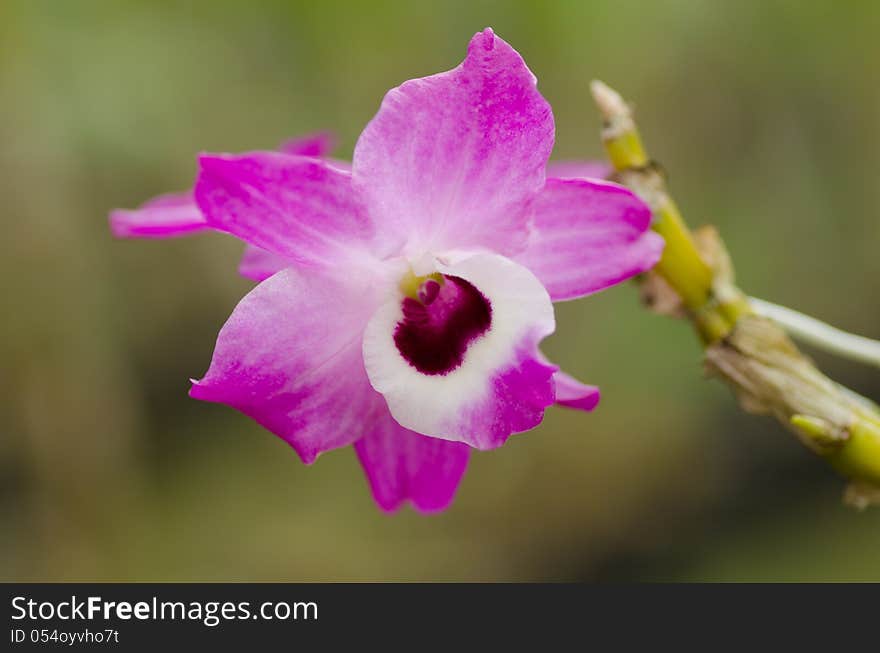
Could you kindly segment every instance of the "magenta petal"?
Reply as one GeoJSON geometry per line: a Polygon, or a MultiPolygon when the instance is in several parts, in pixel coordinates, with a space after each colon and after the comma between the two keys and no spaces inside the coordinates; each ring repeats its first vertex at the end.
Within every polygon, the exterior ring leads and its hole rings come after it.
{"type": "Polygon", "coordinates": [[[354,151],[353,171],[355,186],[362,190],[378,229],[407,238],[413,250],[483,247],[505,254],[521,250],[527,238],[530,201],[543,185],[546,163],[553,145],[554,123],[550,106],[536,89],[536,80],[518,53],[488,28],[473,37],[463,64],[448,72],[409,81],[388,92],[379,111],[363,132],[354,151]]]}
{"type": "Polygon", "coordinates": [[[424,436],[402,427],[386,412],[371,431],[355,443],[355,449],[366,474],[376,503],[385,511],[395,511],[408,499],[420,512],[433,512],[445,509],[451,502],[467,466],[470,450],[467,445],[424,436]]]}
{"type": "Polygon", "coordinates": [[[610,165],[603,161],[586,160],[582,161],[576,160],[549,161],[546,170],[546,174],[547,178],[571,179],[572,178],[589,179],[606,179],[611,176],[613,169],[610,165]]]}
{"type": "MultiPolygon", "coordinates": [[[[114,236],[122,238],[164,238],[188,235],[204,231],[209,228],[190,190],[185,192],[164,195],[154,198],[135,210],[118,209],[110,213],[110,228],[114,236]]],[[[333,144],[333,137],[328,133],[319,133],[288,141],[282,147],[283,151],[291,154],[318,157],[328,154],[333,144]]],[[[335,166],[345,168],[346,164],[341,162],[335,166]]]]}
{"type": "Polygon", "coordinates": [[[381,299],[376,289],[379,285],[361,270],[343,281],[314,270],[305,275],[293,269],[285,269],[257,286],[237,306],[219,334],[210,368],[203,379],[194,383],[189,394],[194,398],[227,404],[246,414],[288,442],[308,464],[321,452],[349,444],[371,429],[376,418],[387,412],[384,399],[372,389],[365,373],[361,349],[361,334],[368,317],[381,299]]]}
{"type": "Polygon", "coordinates": [[[188,235],[206,230],[208,226],[193,197],[191,191],[159,196],[147,202],[138,209],[132,210],[119,209],[112,211],[109,218],[111,231],[114,236],[121,238],[164,238],[188,235]]]}
{"type": "Polygon", "coordinates": [[[336,138],[331,132],[320,132],[303,137],[286,141],[278,148],[282,153],[321,158],[330,165],[338,169],[350,172],[352,167],[350,162],[327,156],[336,148],[336,138]]]}
{"type": "Polygon", "coordinates": [[[545,408],[555,402],[554,384],[552,380],[557,368],[528,354],[535,343],[529,343],[519,349],[511,365],[491,379],[492,391],[490,397],[467,410],[464,417],[474,436],[465,441],[480,449],[491,449],[504,444],[510,434],[530,430],[542,422],[545,408]]]}
{"type": "Polygon", "coordinates": [[[569,408],[590,412],[597,407],[601,397],[599,387],[584,384],[561,370],[546,358],[537,347],[533,353],[535,359],[548,366],[553,366],[556,371],[553,376],[555,387],[555,404],[569,408]]]}
{"type": "Polygon", "coordinates": [[[351,184],[351,175],[318,159],[270,152],[257,152],[243,155],[204,155],[200,157],[200,170],[195,192],[196,199],[210,226],[234,234],[245,241],[302,265],[318,264],[335,265],[367,247],[374,231],[351,184]]]}
{"type": "MultiPolygon", "coordinates": [[[[239,267],[239,272],[242,276],[259,282],[271,276],[280,270],[291,265],[290,260],[253,245],[247,244],[239,267]]],[[[324,157],[332,151],[335,145],[335,137],[329,132],[320,132],[314,134],[286,141],[280,146],[279,150],[284,153],[305,156],[324,157]]],[[[346,165],[339,165],[333,164],[344,169],[346,165]]]]}
{"type": "Polygon", "coordinates": [[[583,384],[560,370],[553,376],[556,388],[556,404],[589,412],[596,408],[600,400],[600,391],[598,387],[583,384]]]}
{"type": "Polygon", "coordinates": [[[649,269],[658,261],[663,249],[663,240],[649,229],[651,216],[649,208],[628,189],[613,183],[578,179],[548,179],[535,204],[534,229],[527,249],[513,259],[530,269],[544,285],[554,301],[573,299],[601,290],[649,269]]]}
{"type": "Polygon", "coordinates": [[[281,144],[279,151],[288,154],[315,157],[325,157],[335,148],[335,139],[334,135],[328,132],[319,132],[302,137],[288,140],[281,144]]]}
{"type": "Polygon", "coordinates": [[[288,259],[253,245],[247,244],[244,253],[240,262],[238,272],[243,276],[258,282],[263,281],[279,271],[292,265],[291,261],[288,259]]]}

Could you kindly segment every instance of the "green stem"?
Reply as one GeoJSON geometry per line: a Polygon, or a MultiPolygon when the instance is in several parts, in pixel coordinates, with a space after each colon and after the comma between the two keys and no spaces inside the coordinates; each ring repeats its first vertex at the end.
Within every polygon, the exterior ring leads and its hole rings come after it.
{"type": "Polygon", "coordinates": [[[726,335],[739,316],[750,311],[748,303],[740,293],[728,293],[726,301],[718,301],[713,286],[713,273],[710,267],[701,257],[693,236],[685,223],[675,202],[668,193],[661,172],[650,162],[630,110],[619,94],[600,81],[593,81],[590,88],[604,118],[603,140],[609,159],[623,183],[632,188],[652,209],[653,217],[652,228],[665,239],[666,246],[655,270],[679,296],[683,305],[694,317],[694,323],[704,341],[708,343],[718,341],[726,335]]]}
{"type": "MultiPolygon", "coordinates": [[[[711,263],[704,260],[697,242],[666,188],[665,179],[647,155],[630,109],[619,94],[601,82],[593,81],[590,88],[603,119],[603,142],[618,179],[639,195],[653,211],[652,227],[666,242],[663,255],[654,270],[675,293],[703,341],[708,369],[722,377],[736,392],[745,411],[773,415],[808,446],[851,480],[846,499],[859,507],[880,501],[880,411],[877,406],[827,378],[802,354],[775,322],[756,314],[748,298],[733,282],[733,270],[719,237],[712,237],[711,263]]],[[[852,337],[843,341],[837,333],[833,343],[841,349],[853,345],[852,337]]],[[[828,330],[821,333],[828,340],[828,330]]],[[[810,334],[817,337],[815,327],[810,334]]]]}
{"type": "Polygon", "coordinates": [[[652,228],[665,239],[666,246],[656,269],[679,295],[687,308],[694,311],[700,310],[707,302],[711,290],[712,276],[710,268],[701,258],[693,238],[685,224],[675,203],[659,182],[659,172],[654,170],[652,175],[645,175],[651,165],[643,146],[641,138],[627,106],[618,94],[601,82],[593,81],[590,88],[606,122],[603,132],[603,140],[609,159],[617,172],[623,176],[625,184],[637,186],[636,192],[646,200],[653,212],[652,228]]]}

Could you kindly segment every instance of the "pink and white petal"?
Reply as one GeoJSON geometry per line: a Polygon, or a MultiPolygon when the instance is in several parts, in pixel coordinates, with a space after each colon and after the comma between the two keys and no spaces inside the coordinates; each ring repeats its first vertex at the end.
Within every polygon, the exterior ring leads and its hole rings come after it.
{"type": "Polygon", "coordinates": [[[280,152],[288,154],[315,157],[325,157],[334,149],[336,140],[333,134],[329,132],[320,132],[288,140],[282,143],[279,148],[280,152]]]}
{"type": "Polygon", "coordinates": [[[397,510],[404,502],[409,501],[420,512],[435,512],[445,509],[451,502],[466,468],[471,448],[465,444],[427,437],[401,427],[387,412],[365,436],[356,442],[354,446],[369,482],[376,503],[384,510],[390,512],[397,510]]]}
{"type": "Polygon", "coordinates": [[[489,304],[492,319],[487,329],[469,343],[460,363],[442,373],[423,373],[402,354],[395,339],[395,331],[404,319],[401,296],[386,302],[371,318],[364,335],[364,359],[368,375],[374,388],[384,395],[392,415],[404,427],[425,435],[466,443],[480,449],[494,448],[504,443],[510,434],[527,430],[540,423],[545,408],[554,402],[553,375],[557,368],[542,362],[536,357],[537,343],[555,330],[555,323],[552,305],[547,292],[531,272],[510,260],[495,254],[448,255],[436,258],[435,270],[447,276],[465,280],[479,291],[489,304]]]}
{"type": "Polygon", "coordinates": [[[516,255],[514,260],[530,269],[547,289],[554,301],[573,299],[596,292],[650,269],[659,260],[664,244],[663,239],[650,230],[651,213],[648,207],[628,189],[610,182],[578,179],[549,179],[536,200],[532,237],[526,250],[516,255]]]}
{"type": "Polygon", "coordinates": [[[353,171],[355,187],[361,189],[378,228],[388,234],[404,234],[413,252],[480,247],[506,254],[518,251],[525,245],[531,200],[544,183],[546,163],[554,141],[554,122],[550,106],[537,90],[535,77],[514,49],[488,29],[473,36],[464,62],[451,71],[408,81],[387,93],[378,112],[361,135],[354,150],[353,171]]]}
{"type": "Polygon", "coordinates": [[[337,265],[352,257],[363,258],[371,244],[373,228],[358,196],[352,187],[350,174],[334,167],[319,159],[271,152],[257,152],[241,155],[202,155],[195,191],[196,200],[210,227],[228,232],[251,244],[286,258],[299,265],[337,265]]]}
{"type": "Polygon", "coordinates": [[[382,397],[372,389],[365,373],[361,351],[362,332],[369,316],[382,299],[378,289],[381,285],[367,270],[344,278],[313,270],[307,274],[287,268],[263,282],[242,299],[220,332],[209,370],[201,380],[195,382],[189,394],[197,399],[227,404],[247,415],[289,443],[306,463],[311,463],[321,452],[349,444],[368,431],[376,419],[387,411],[382,397]]]}
{"type": "Polygon", "coordinates": [[[244,253],[240,262],[238,272],[243,276],[258,282],[265,280],[279,271],[288,267],[292,267],[293,263],[286,258],[250,244],[246,244],[244,253]]]}
{"type": "Polygon", "coordinates": [[[147,202],[137,209],[132,210],[118,209],[111,212],[109,219],[112,235],[121,238],[162,238],[183,236],[204,231],[209,228],[190,191],[159,196],[147,202]]]}
{"type": "Polygon", "coordinates": [[[324,159],[331,166],[343,171],[350,173],[352,172],[352,162],[344,160],[333,157],[329,157],[324,159]]]}
{"type": "Polygon", "coordinates": [[[592,160],[562,160],[549,162],[546,169],[546,174],[547,178],[553,178],[568,179],[572,178],[601,179],[606,179],[610,177],[613,171],[612,167],[604,161],[592,160]]]}
{"type": "Polygon", "coordinates": [[[554,378],[556,390],[556,403],[559,405],[588,412],[594,410],[600,401],[601,395],[598,387],[584,384],[560,370],[555,373],[554,378]]]}
{"type": "MultiPolygon", "coordinates": [[[[600,401],[601,395],[598,387],[584,384],[558,368],[553,377],[555,385],[555,403],[565,407],[582,410],[588,412],[594,410],[600,401]]],[[[538,360],[547,365],[553,365],[540,350],[536,350],[535,356],[538,360]]]]}

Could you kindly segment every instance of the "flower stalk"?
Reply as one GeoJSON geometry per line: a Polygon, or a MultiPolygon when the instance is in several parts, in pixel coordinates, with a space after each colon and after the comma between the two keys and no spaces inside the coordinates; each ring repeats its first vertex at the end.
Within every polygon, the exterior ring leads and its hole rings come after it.
{"type": "MultiPolygon", "coordinates": [[[[602,139],[609,159],[616,172],[616,179],[636,192],[653,211],[652,228],[667,241],[664,253],[656,268],[641,279],[654,307],[663,306],[663,312],[687,318],[694,326],[704,346],[707,371],[723,379],[735,392],[743,409],[750,413],[771,415],[850,481],[844,496],[848,503],[860,508],[880,501],[880,411],[876,404],[829,379],[795,345],[777,321],[766,315],[763,304],[755,306],[735,284],[732,263],[717,232],[710,227],[691,232],[667,189],[661,168],[647,155],[630,108],[617,92],[598,80],[593,82],[590,88],[603,120],[602,139]]],[[[843,338],[843,345],[852,345],[854,340],[843,338]]]]}
{"type": "Polygon", "coordinates": [[[786,307],[753,297],[748,300],[756,312],[775,321],[796,339],[836,355],[880,368],[880,341],[849,333],[806,315],[786,307]]]}

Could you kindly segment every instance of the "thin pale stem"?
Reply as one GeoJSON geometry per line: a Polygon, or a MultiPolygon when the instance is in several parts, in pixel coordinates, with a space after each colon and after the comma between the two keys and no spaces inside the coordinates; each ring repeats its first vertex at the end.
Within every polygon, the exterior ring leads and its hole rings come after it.
{"type": "Polygon", "coordinates": [[[880,368],[880,342],[861,336],[849,333],[792,309],[753,297],[748,300],[755,312],[774,321],[786,330],[793,337],[807,344],[842,357],[875,366],[880,368]]]}

